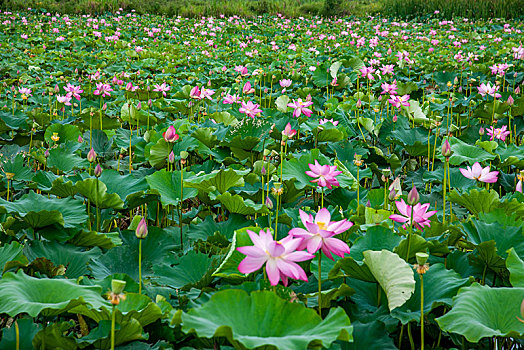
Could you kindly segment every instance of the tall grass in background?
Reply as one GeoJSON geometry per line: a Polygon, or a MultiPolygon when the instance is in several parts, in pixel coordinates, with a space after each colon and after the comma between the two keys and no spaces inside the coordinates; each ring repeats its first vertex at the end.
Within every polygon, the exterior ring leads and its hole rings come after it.
{"type": "Polygon", "coordinates": [[[404,18],[411,18],[424,16],[436,11],[440,11],[439,15],[445,18],[451,18],[457,16],[475,19],[504,18],[520,18],[524,17],[524,0],[382,0],[383,6],[382,14],[386,16],[392,16],[404,18]]]}

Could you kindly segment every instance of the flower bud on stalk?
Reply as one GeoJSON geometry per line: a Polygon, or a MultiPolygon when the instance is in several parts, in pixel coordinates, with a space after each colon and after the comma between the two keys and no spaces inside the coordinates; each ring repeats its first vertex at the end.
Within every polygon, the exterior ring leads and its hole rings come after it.
{"type": "Polygon", "coordinates": [[[448,158],[452,155],[453,151],[452,153],[451,147],[447,139],[446,138],[442,144],[441,154],[445,157],[448,158]]]}
{"type": "Polygon", "coordinates": [[[137,226],[135,233],[137,238],[140,239],[144,239],[147,237],[148,233],[147,223],[143,217],[137,226]]]}
{"type": "Polygon", "coordinates": [[[94,170],[94,174],[96,177],[100,177],[101,173],[102,173],[102,169],[100,165],[101,164],[97,164],[94,170]]]}
{"type": "Polygon", "coordinates": [[[173,152],[174,151],[171,151],[168,157],[168,160],[170,164],[173,164],[175,161],[175,156],[173,152]]]}
{"type": "Polygon", "coordinates": [[[407,200],[408,204],[412,206],[418,203],[420,199],[420,196],[414,184],[411,190],[408,194],[408,196],[407,200]]]}
{"type": "Polygon", "coordinates": [[[90,163],[94,162],[97,156],[97,155],[93,148],[92,147],[90,151],[89,151],[87,155],[87,159],[90,163]]]}

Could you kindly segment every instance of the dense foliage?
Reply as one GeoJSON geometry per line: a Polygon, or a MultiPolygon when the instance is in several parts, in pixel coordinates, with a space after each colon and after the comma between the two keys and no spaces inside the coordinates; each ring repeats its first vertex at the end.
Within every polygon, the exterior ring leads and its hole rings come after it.
{"type": "Polygon", "coordinates": [[[501,20],[445,20],[436,12],[422,22],[412,21],[263,17],[172,18],[121,12],[99,17],[7,12],[0,15],[0,155],[1,159],[0,204],[0,349],[65,348],[179,349],[184,348],[375,349],[416,348],[520,348],[524,334],[524,261],[523,218],[524,122],[522,22],[501,20]]]}

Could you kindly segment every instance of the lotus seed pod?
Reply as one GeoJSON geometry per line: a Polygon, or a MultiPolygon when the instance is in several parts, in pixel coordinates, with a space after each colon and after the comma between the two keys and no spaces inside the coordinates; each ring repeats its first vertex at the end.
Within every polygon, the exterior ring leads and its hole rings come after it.
{"type": "Polygon", "coordinates": [[[126,285],[126,281],[115,279],[114,278],[111,282],[111,289],[114,294],[121,294],[124,290],[126,285]]]}
{"type": "Polygon", "coordinates": [[[429,257],[430,256],[426,253],[419,252],[415,254],[417,255],[416,256],[417,264],[422,265],[426,264],[427,261],[429,257]]]}

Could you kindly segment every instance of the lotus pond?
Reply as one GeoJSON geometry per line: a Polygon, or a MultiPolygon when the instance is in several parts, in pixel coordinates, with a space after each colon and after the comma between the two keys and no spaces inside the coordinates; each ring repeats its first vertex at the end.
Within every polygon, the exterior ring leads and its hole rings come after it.
{"type": "Polygon", "coordinates": [[[0,349],[398,349],[522,349],[524,330],[524,197],[521,190],[524,176],[523,22],[502,20],[474,21],[463,18],[443,20],[438,12],[409,22],[379,17],[338,19],[266,17],[171,18],[120,12],[99,16],[65,16],[31,10],[21,13],[4,12],[0,16],[0,222],[0,349]]]}

